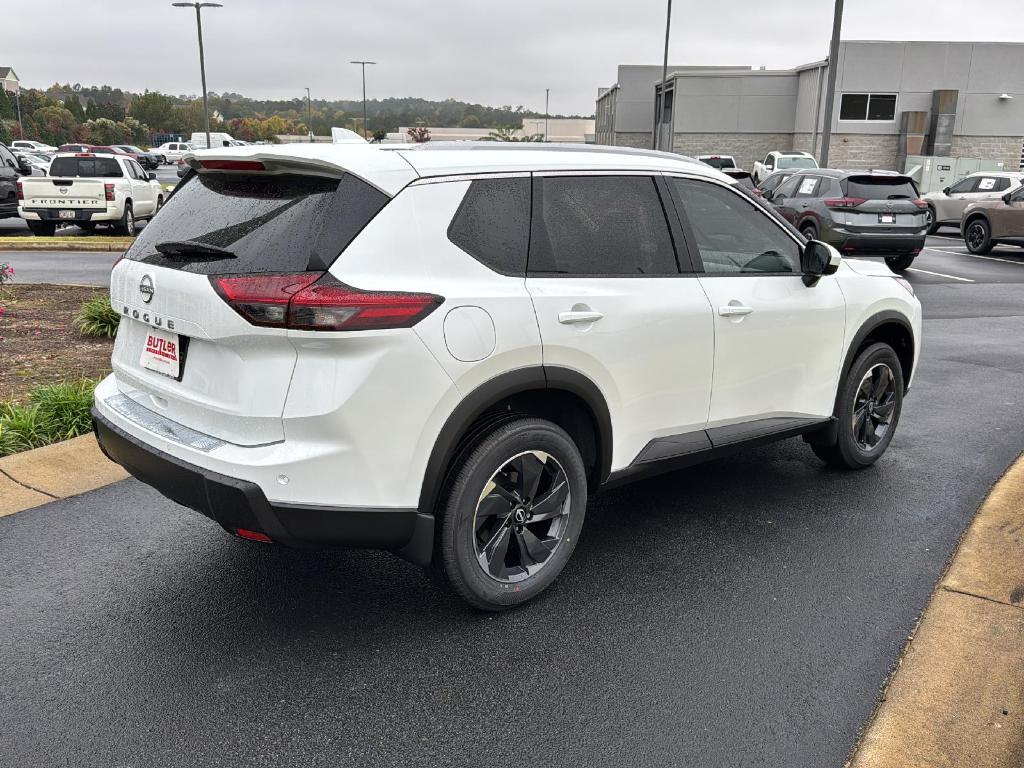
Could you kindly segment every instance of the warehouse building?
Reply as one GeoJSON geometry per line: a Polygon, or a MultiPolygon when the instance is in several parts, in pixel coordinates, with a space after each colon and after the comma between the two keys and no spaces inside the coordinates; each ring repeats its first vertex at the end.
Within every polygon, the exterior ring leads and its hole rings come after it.
{"type": "MultiPolygon", "coordinates": [[[[1024,43],[842,41],[839,50],[829,163],[832,167],[901,169],[903,156],[920,154],[969,157],[1000,162],[1007,169],[1024,168],[1024,43]]],[[[619,66],[617,84],[599,91],[596,112],[597,143],[625,146],[652,147],[652,129],[659,131],[659,146],[688,155],[721,153],[734,155],[741,166],[748,169],[772,150],[805,150],[817,155],[820,149],[828,66],[824,61],[785,70],[755,70],[748,67],[671,67],[663,90],[660,66],[619,66]]]]}

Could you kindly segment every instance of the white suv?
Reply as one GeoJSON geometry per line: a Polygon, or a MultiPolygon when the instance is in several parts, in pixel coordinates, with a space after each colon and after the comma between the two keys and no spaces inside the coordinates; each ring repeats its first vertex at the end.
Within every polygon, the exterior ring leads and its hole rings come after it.
{"type": "Polygon", "coordinates": [[[112,302],[123,316],[113,355],[113,373],[96,388],[95,426],[103,450],[135,476],[244,538],[296,546],[354,545],[383,548],[441,572],[460,595],[478,608],[498,610],[524,602],[545,589],[560,573],[581,535],[588,497],[604,486],[682,467],[752,444],[799,435],[829,464],[859,469],[877,461],[893,437],[920,348],[921,308],[908,284],[877,263],[841,259],[834,248],[802,238],[712,168],[675,155],[592,146],[432,144],[416,145],[304,145],[217,149],[188,156],[192,172],[111,273],[112,302]]]}

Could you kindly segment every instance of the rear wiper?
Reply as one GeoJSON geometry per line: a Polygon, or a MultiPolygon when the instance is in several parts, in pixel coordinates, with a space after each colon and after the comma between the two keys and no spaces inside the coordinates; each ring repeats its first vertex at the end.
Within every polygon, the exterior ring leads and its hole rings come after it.
{"type": "Polygon", "coordinates": [[[903,194],[892,194],[886,198],[890,200],[905,199],[911,199],[910,196],[903,194]]]}
{"type": "Polygon", "coordinates": [[[154,249],[163,255],[172,258],[199,258],[206,257],[220,259],[228,259],[237,258],[236,254],[226,249],[194,240],[186,240],[182,241],[169,241],[157,244],[154,249]]]}

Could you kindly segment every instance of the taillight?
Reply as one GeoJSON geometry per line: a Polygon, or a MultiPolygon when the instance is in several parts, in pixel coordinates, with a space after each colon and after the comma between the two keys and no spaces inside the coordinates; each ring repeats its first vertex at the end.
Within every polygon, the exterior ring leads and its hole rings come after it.
{"type": "Polygon", "coordinates": [[[272,543],[272,539],[266,534],[262,532],[241,528],[236,528],[237,535],[242,538],[262,543],[272,543]]]}
{"type": "Polygon", "coordinates": [[[345,285],[328,274],[316,273],[301,273],[290,275],[219,277],[211,276],[210,280],[218,294],[244,318],[253,325],[319,331],[347,331],[402,328],[411,327],[428,315],[444,301],[443,297],[431,294],[367,291],[345,285]]]}
{"type": "Polygon", "coordinates": [[[203,168],[209,170],[248,171],[264,171],[265,167],[263,163],[259,161],[225,160],[203,160],[198,164],[203,168]]]}
{"type": "Polygon", "coordinates": [[[925,200],[919,199],[915,199],[911,201],[920,209],[928,209],[928,204],[925,200]]]}
{"type": "Polygon", "coordinates": [[[105,200],[110,202],[115,200],[115,183],[104,183],[105,200]]]}
{"type": "Polygon", "coordinates": [[[24,200],[24,194],[22,181],[18,180],[16,184],[17,190],[17,200],[24,200]]]}
{"type": "Polygon", "coordinates": [[[858,206],[867,201],[862,198],[844,197],[844,198],[824,200],[824,204],[829,208],[853,208],[858,206]]]}

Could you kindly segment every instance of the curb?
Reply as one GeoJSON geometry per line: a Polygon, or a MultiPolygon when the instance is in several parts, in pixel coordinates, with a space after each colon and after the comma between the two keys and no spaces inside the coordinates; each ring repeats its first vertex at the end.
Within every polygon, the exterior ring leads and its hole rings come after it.
{"type": "Polygon", "coordinates": [[[53,242],[27,242],[17,243],[0,240],[0,252],[33,251],[94,252],[122,252],[130,248],[131,242],[106,243],[102,242],[89,242],[77,243],[57,241],[53,242]]]}
{"type": "Polygon", "coordinates": [[[915,628],[870,720],[846,765],[850,768],[941,768],[957,766],[985,766],[989,768],[1020,768],[1024,763],[1024,457],[1022,453],[990,491],[964,535],[915,628]]]}
{"type": "Polygon", "coordinates": [[[119,466],[109,461],[102,453],[93,435],[89,434],[36,449],[0,458],[0,518],[58,500],[84,493],[127,478],[128,474],[119,466]]]}

